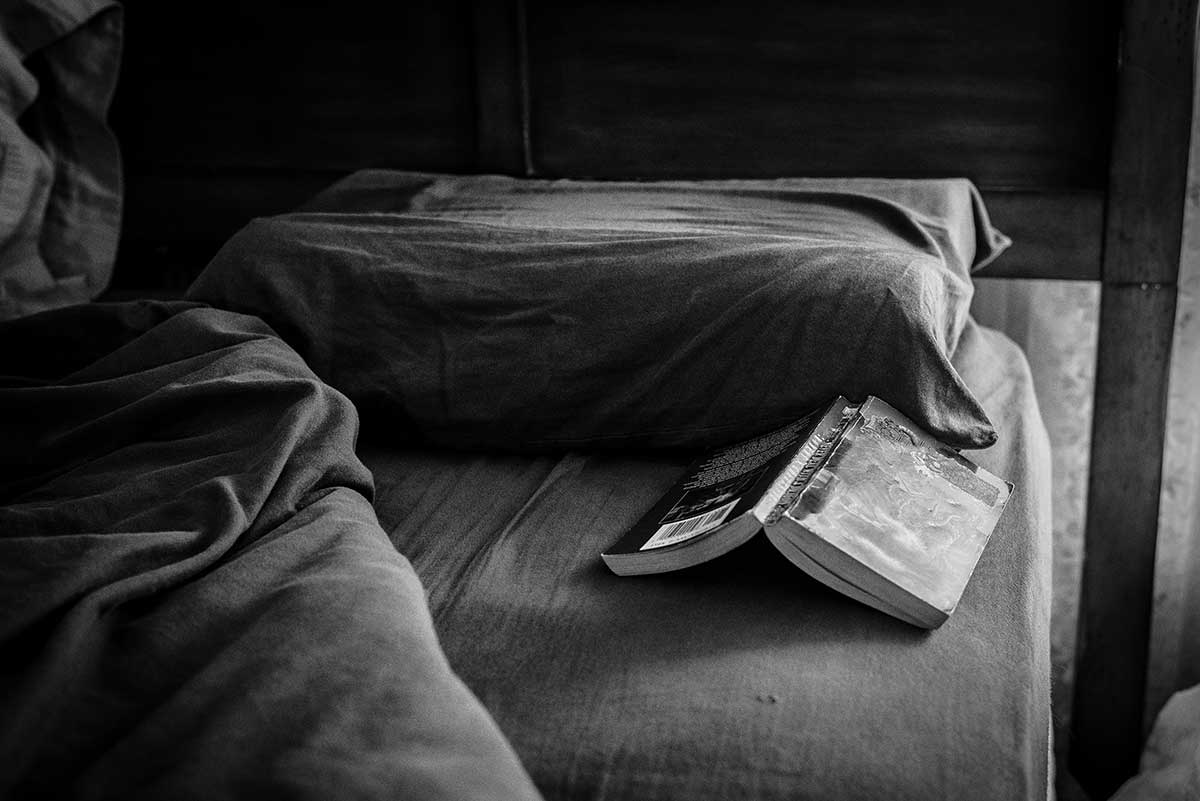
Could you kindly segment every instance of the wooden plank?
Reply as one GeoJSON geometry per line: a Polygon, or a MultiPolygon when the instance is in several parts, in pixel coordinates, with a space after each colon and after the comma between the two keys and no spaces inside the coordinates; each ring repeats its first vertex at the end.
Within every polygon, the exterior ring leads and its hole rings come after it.
{"type": "MultiPolygon", "coordinates": [[[[1200,683],[1200,548],[1200,480],[1200,392],[1200,158],[1192,158],[1189,162],[1175,335],[1173,340],[1162,497],[1155,577],[1155,595],[1147,685],[1146,726],[1147,730],[1172,694],[1200,683]]],[[[1192,142],[1200,142],[1200,115],[1192,115],[1192,142]]],[[[1194,102],[1200,103],[1200,86],[1193,86],[1194,102]]]]}
{"type": "Polygon", "coordinates": [[[1106,284],[1102,287],[1100,328],[1076,667],[1070,763],[1075,779],[1096,798],[1107,797],[1137,770],[1143,738],[1142,720],[1148,648],[1166,404],[1166,384],[1176,297],[1174,285],[1106,284]]]}
{"type": "Polygon", "coordinates": [[[1082,786],[1096,797],[1106,797],[1137,770],[1144,732],[1143,725],[1170,352],[1173,335],[1191,133],[1197,6],[1195,0],[1127,0],[1124,11],[1121,64],[1107,213],[1096,389],[1070,760],[1071,770],[1082,786]]]}
{"type": "Polygon", "coordinates": [[[982,277],[1098,280],[1100,276],[1104,207],[1104,198],[1101,192],[984,191],[984,199],[993,224],[1013,240],[1012,246],[994,262],[976,274],[982,277]]]}
{"type": "Polygon", "coordinates": [[[307,171],[162,171],[152,174],[130,176],[126,183],[126,203],[122,236],[112,283],[113,290],[179,290],[187,286],[228,238],[253,218],[289,211],[341,176],[341,172],[307,171]]]}
{"type": "Polygon", "coordinates": [[[567,4],[528,0],[529,46],[534,166],[541,175],[613,178],[700,177],[774,177],[786,175],[868,175],[899,177],[968,176],[987,188],[1105,188],[1114,76],[1115,25],[1112,4],[1084,0],[951,3],[927,0],[898,4],[884,0],[755,0],[735,6],[718,2],[587,0],[567,4]]]}
{"type": "Polygon", "coordinates": [[[171,4],[132,1],[125,6],[126,48],[113,113],[129,173],[138,174],[162,167],[203,169],[219,167],[348,170],[369,165],[452,170],[471,170],[476,162],[474,87],[469,0],[415,0],[403,3],[352,3],[345,7],[266,0],[250,3],[216,0],[182,22],[171,4]]]}
{"type": "Polygon", "coordinates": [[[1113,153],[1109,187],[1109,212],[1106,227],[1105,280],[1115,282],[1175,282],[1178,271],[1193,108],[1193,85],[1196,0],[1129,0],[1126,7],[1117,100],[1117,119],[1113,135],[1113,153]]]}
{"type": "MultiPolygon", "coordinates": [[[[115,287],[156,289],[189,281],[225,240],[254,217],[280,213],[292,209],[343,174],[331,171],[160,171],[154,174],[133,176],[128,180],[124,238],[114,280],[115,287]]],[[[1014,240],[1013,246],[978,275],[986,277],[1064,279],[1098,279],[1103,196],[1093,192],[1016,192],[994,191],[984,193],[993,222],[1014,240]]]]}
{"type": "Polygon", "coordinates": [[[476,167],[477,171],[517,175],[528,174],[531,169],[528,130],[528,97],[524,9],[523,0],[473,0],[473,35],[476,71],[476,128],[478,157],[476,167]]]}
{"type": "Polygon", "coordinates": [[[345,174],[339,171],[301,170],[225,170],[197,172],[186,170],[162,170],[155,173],[131,176],[127,183],[124,235],[145,241],[158,240],[165,242],[223,239],[255,217],[289,211],[345,174]]]}

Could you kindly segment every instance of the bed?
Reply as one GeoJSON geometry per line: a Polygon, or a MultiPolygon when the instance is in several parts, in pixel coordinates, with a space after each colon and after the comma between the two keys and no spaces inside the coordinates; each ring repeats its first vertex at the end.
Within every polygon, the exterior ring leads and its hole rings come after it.
{"type": "Polygon", "coordinates": [[[1100,278],[1105,282],[1085,614],[1071,747],[1082,783],[1099,796],[1132,772],[1140,742],[1145,643],[1153,515],[1181,213],[1179,165],[1189,150],[1193,5],[1160,17],[1138,3],[1092,15],[1070,3],[960,12],[931,3],[902,13],[865,2],[824,9],[766,2],[736,15],[720,6],[511,3],[410,5],[403,21],[258,4],[206,18],[168,47],[152,33],[159,10],[126,9],[126,60],[114,115],[127,157],[126,219],[114,302],[67,307],[1,324],[0,405],[10,454],[1,474],[5,616],[1,791],[17,797],[808,798],[1046,798],[1051,791],[1049,450],[1022,352],[968,316],[972,275],[1100,278]],[[809,581],[756,541],[705,567],[657,577],[617,578],[598,556],[659,498],[699,449],[769,429],[831,395],[879,393],[1018,488],[955,613],[941,629],[923,633],[809,581]],[[1161,125],[1144,131],[1144,55],[1156,80],[1176,82],[1161,125]],[[1118,471],[1133,442],[1149,452],[1150,470],[1118,471]],[[192,65],[224,33],[223,57],[202,77],[192,65]],[[1121,29],[1126,67],[1107,71],[1121,29]]]}
{"type": "Polygon", "coordinates": [[[79,305],[10,322],[3,401],[17,468],[5,477],[8,581],[18,659],[7,731],[11,788],[19,795],[178,796],[194,792],[523,797],[596,798],[1045,797],[1050,779],[1048,450],[1026,364],[1011,342],[969,320],[966,274],[1007,245],[967,181],[804,180],[631,184],[382,172],[357,173],[293,212],[255,222],[230,240],[179,302],[79,305]],[[931,634],[844,599],[757,547],[680,575],[628,580],[607,572],[597,556],[658,498],[697,449],[764,432],[828,395],[830,387],[897,398],[949,442],[979,448],[982,462],[1022,485],[952,621],[931,634]]]}

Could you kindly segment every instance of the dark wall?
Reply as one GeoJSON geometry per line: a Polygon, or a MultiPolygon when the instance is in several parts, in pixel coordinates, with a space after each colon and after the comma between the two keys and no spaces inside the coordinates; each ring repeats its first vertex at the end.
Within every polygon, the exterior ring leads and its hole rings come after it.
{"type": "MultiPolygon", "coordinates": [[[[183,285],[226,237],[253,216],[286,210],[341,174],[366,165],[457,172],[490,171],[576,177],[714,177],[842,174],[900,176],[966,175],[987,189],[1047,193],[1041,204],[1097,223],[1107,172],[1115,60],[1115,19],[1107,4],[1081,2],[886,0],[761,0],[737,4],[632,0],[554,3],[535,0],[369,3],[352,0],[318,9],[277,2],[210,2],[201,14],[180,18],[177,6],[133,0],[126,5],[126,55],[113,118],[124,148],[128,200],[118,286],[183,285]]],[[[1007,195],[998,206],[1025,207],[1007,195]]],[[[1062,233],[1042,232],[1046,244],[1062,233]]]]}

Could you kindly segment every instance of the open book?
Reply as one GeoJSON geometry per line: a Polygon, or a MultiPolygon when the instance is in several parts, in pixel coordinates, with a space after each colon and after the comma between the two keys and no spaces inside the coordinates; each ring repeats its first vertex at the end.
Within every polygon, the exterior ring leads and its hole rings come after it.
{"type": "Polygon", "coordinates": [[[829,406],[774,432],[717,451],[691,465],[681,480],[627,533],[601,556],[618,575],[660,573],[706,562],[740,545],[762,530],[775,548],[811,577],[850,597],[920,627],[934,628],[944,623],[954,609],[1012,491],[1011,486],[927,434],[896,409],[874,396],[857,405],[840,397],[829,406]]]}

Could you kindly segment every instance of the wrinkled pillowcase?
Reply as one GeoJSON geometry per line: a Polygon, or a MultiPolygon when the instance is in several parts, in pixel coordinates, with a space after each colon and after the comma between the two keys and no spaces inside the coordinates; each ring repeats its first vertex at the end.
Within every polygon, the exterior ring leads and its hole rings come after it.
{"type": "Polygon", "coordinates": [[[984,412],[949,362],[972,295],[967,266],[945,256],[934,239],[897,206],[858,196],[849,201],[823,193],[819,226],[807,226],[798,206],[794,233],[686,225],[593,224],[575,229],[525,216],[483,223],[419,213],[306,212],[255,221],[229,241],[189,291],[189,298],[264,317],[303,355],[317,374],[354,400],[371,432],[418,433],[430,442],[457,447],[533,451],[580,447],[706,447],[738,440],[782,424],[837,395],[883,397],[954,447],[987,447],[997,436],[984,412]]]}

